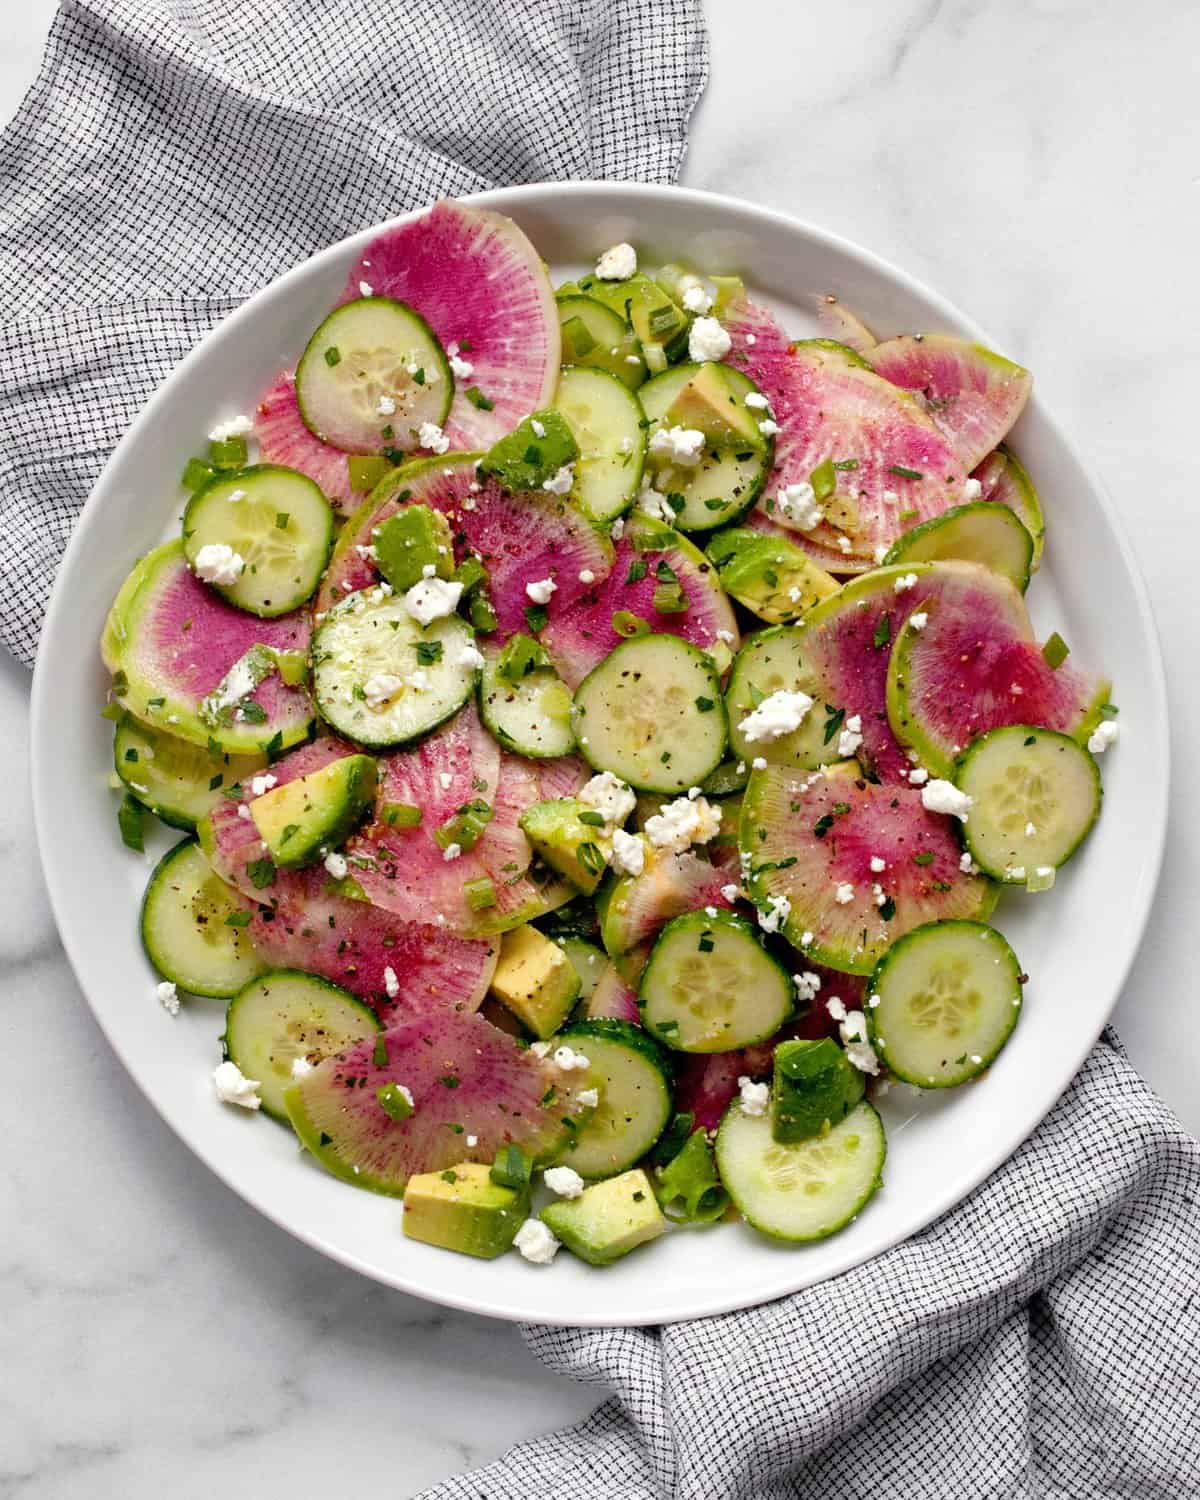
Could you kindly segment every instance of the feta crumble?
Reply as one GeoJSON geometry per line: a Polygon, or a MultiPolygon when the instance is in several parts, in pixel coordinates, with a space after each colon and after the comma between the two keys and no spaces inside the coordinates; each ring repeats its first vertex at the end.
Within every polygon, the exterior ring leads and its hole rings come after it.
{"type": "Polygon", "coordinates": [[[579,571],[578,576],[578,580],[586,585],[592,584],[595,580],[595,575],[593,570],[585,568],[579,571]]]}
{"type": "Polygon", "coordinates": [[[177,985],[170,981],[162,981],[156,987],[156,994],[159,1002],[165,1011],[173,1017],[178,1015],[180,1011],[180,1002],[177,991],[177,985]]]}
{"type": "Polygon", "coordinates": [[[811,484],[803,481],[783,486],[776,494],[775,501],[778,513],[783,520],[797,529],[804,531],[810,530],[820,522],[823,514],[815,499],[815,495],[811,484]]]}
{"type": "Polygon", "coordinates": [[[769,402],[767,397],[760,392],[756,391],[752,391],[744,397],[744,405],[749,408],[755,410],[769,410],[769,402]]]}
{"type": "Polygon", "coordinates": [[[239,414],[216,425],[209,433],[210,440],[214,442],[222,442],[233,438],[246,436],[253,432],[253,422],[251,418],[243,414],[239,414]]]}
{"type": "Polygon", "coordinates": [[[885,871],[887,867],[886,861],[882,858],[878,856],[872,856],[869,863],[870,870],[874,873],[881,873],[885,871]]]}
{"type": "Polygon", "coordinates": [[[456,842],[452,842],[445,847],[442,855],[444,862],[452,862],[460,857],[462,853],[462,848],[460,844],[456,842]]]}
{"type": "Polygon", "coordinates": [[[553,1055],[553,1064],[564,1071],[585,1071],[590,1065],[590,1060],[585,1054],[574,1051],[569,1045],[562,1045],[555,1049],[553,1055]]]}
{"type": "Polygon", "coordinates": [[[908,623],[909,628],[915,631],[921,631],[925,629],[928,623],[928,613],[924,611],[919,612],[915,612],[909,616],[908,623]]]}
{"type": "Polygon", "coordinates": [[[880,544],[875,548],[873,556],[876,565],[882,565],[890,549],[886,544],[880,544]]]}
{"type": "Polygon", "coordinates": [[[578,1093],[577,1097],[578,1103],[586,1107],[593,1108],[598,1107],[599,1101],[599,1092],[598,1088],[589,1088],[578,1093]]]}
{"type": "Polygon", "coordinates": [[[410,616],[426,627],[434,620],[452,615],[457,607],[463,591],[463,584],[458,581],[445,580],[435,577],[427,577],[412,586],[404,595],[405,607],[410,616]]]}
{"type": "Polygon", "coordinates": [[[474,367],[472,363],[462,358],[453,348],[448,355],[448,361],[455,378],[461,380],[469,379],[473,375],[474,367]]]}
{"type": "Polygon", "coordinates": [[[1119,739],[1119,725],[1113,720],[1103,720],[1097,726],[1088,739],[1087,748],[1093,754],[1102,754],[1119,739]]]}
{"type": "Polygon", "coordinates": [[[770,1095],[769,1085],[764,1082],[757,1082],[746,1075],[741,1075],[737,1079],[742,1111],[747,1115],[757,1117],[765,1115],[768,1107],[770,1095]]]}
{"type": "Polygon", "coordinates": [[[915,573],[911,572],[897,577],[894,583],[894,592],[897,594],[903,593],[916,586],[918,577],[915,573]]]}
{"type": "Polygon", "coordinates": [[[969,851],[964,851],[960,857],[959,866],[960,871],[965,874],[977,874],[979,871],[969,851]]]}
{"type": "Polygon", "coordinates": [[[450,444],[450,439],[443,431],[440,425],[430,422],[424,422],[419,426],[418,437],[419,446],[440,455],[448,451],[450,444]]]}
{"type": "Polygon", "coordinates": [[[473,643],[468,642],[462,649],[456,659],[456,665],[462,668],[471,669],[482,669],[485,664],[485,659],[483,655],[473,643]]]}
{"type": "Polygon", "coordinates": [[[251,795],[257,798],[265,794],[277,785],[277,779],[272,773],[262,773],[254,776],[250,782],[251,795]]]}
{"type": "Polygon", "coordinates": [[[861,1011],[851,1011],[839,1027],[839,1032],[847,1058],[859,1071],[874,1075],[879,1073],[878,1058],[868,1039],[866,1018],[861,1011]]]}
{"type": "Polygon", "coordinates": [[[692,360],[697,362],[720,361],[732,348],[732,340],[729,334],[716,319],[708,316],[695,318],[689,333],[689,355],[692,360]]]}
{"type": "Polygon", "coordinates": [[[540,580],[528,583],[525,588],[526,595],[533,603],[542,605],[547,604],[558,586],[550,576],[540,580]]]}
{"type": "Polygon", "coordinates": [[[404,680],[396,674],[388,673],[378,673],[371,676],[363,685],[364,700],[369,708],[377,711],[383,708],[404,685],[404,680]]]}
{"type": "Polygon", "coordinates": [[[565,1166],[549,1167],[543,1174],[543,1181],[548,1189],[563,1198],[572,1199],[580,1197],[584,1190],[584,1179],[572,1168],[565,1166]]]}
{"type": "Polygon", "coordinates": [[[939,778],[928,781],[922,788],[922,804],[929,811],[957,817],[963,822],[967,821],[968,813],[973,804],[973,798],[961,791],[947,780],[939,778]]]}
{"type": "Polygon", "coordinates": [[[394,414],[396,410],[396,401],[390,396],[385,394],[380,396],[376,410],[378,415],[383,416],[389,416],[394,414]]]}
{"type": "Polygon", "coordinates": [[[908,779],[911,785],[922,786],[929,781],[929,772],[924,768],[918,767],[911,770],[908,774],[908,779]]]}
{"type": "Polygon", "coordinates": [[[600,256],[596,264],[595,273],[600,280],[624,280],[634,275],[637,270],[637,257],[635,248],[625,241],[611,247],[600,256]]]}
{"type": "Polygon", "coordinates": [[[740,892],[740,888],[734,882],[723,886],[719,889],[723,899],[732,904],[739,898],[740,892]]]}
{"type": "Polygon", "coordinates": [[[767,911],[760,910],[757,914],[758,925],[767,933],[777,933],[790,915],[791,909],[791,902],[786,896],[778,895],[767,897],[767,911]]]}
{"type": "Polygon", "coordinates": [[[774,740],[797,729],[813,706],[814,700],[805,692],[782,689],[769,695],[738,724],[739,731],[748,742],[774,740]]]}
{"type": "Polygon", "coordinates": [[[849,717],[844,721],[844,726],[839,734],[838,745],[838,755],[846,759],[855,755],[862,743],[863,737],[861,716],[856,714],[849,717]]]}
{"type": "Polygon", "coordinates": [[[221,543],[208,543],[200,548],[195,558],[194,569],[197,576],[205,582],[220,586],[231,586],[237,583],[245,569],[245,562],[241,555],[228,545],[221,543]]]}
{"type": "Polygon", "coordinates": [[[636,795],[627,784],[607,770],[592,777],[577,793],[577,799],[604,817],[606,824],[613,826],[623,824],[633,812],[636,806],[636,795]]]}
{"type": "Polygon", "coordinates": [[[560,467],[553,476],[543,481],[542,487],[544,491],[559,495],[569,494],[574,484],[574,463],[569,463],[560,467]]]}
{"type": "Polygon", "coordinates": [[[679,284],[684,309],[694,314],[705,315],[711,310],[715,299],[699,277],[689,273],[680,278],[679,284]]]}
{"type": "Polygon", "coordinates": [[[338,852],[331,852],[324,857],[323,866],[332,879],[337,880],[345,879],[348,873],[348,862],[344,855],[338,852]]]}
{"type": "Polygon", "coordinates": [[[766,418],[757,424],[760,431],[764,436],[777,436],[781,429],[778,423],[771,418],[766,418]]]}
{"type": "Polygon", "coordinates": [[[820,976],[810,970],[792,975],[799,1000],[803,1002],[810,1002],[814,1000],[821,987],[822,983],[820,976]]]}
{"type": "Polygon", "coordinates": [[[851,903],[854,898],[854,888],[852,884],[848,882],[842,882],[837,885],[835,893],[835,901],[839,904],[845,905],[851,903]]]}
{"type": "Polygon", "coordinates": [[[367,298],[374,295],[372,285],[364,280],[360,280],[359,285],[359,292],[361,297],[367,298]]]}
{"type": "Polygon", "coordinates": [[[217,1098],[221,1102],[252,1110],[259,1110],[262,1101],[258,1093],[260,1081],[246,1078],[234,1062],[228,1060],[221,1063],[213,1072],[212,1079],[217,1098]]]}
{"type": "Polygon", "coordinates": [[[292,1078],[298,1081],[313,1071],[313,1066],[305,1056],[296,1056],[292,1062],[290,1072],[292,1078]]]}
{"type": "Polygon", "coordinates": [[[543,1221],[537,1218],[528,1218],[521,1226],[514,1237],[513,1245],[528,1262],[539,1265],[551,1264],[561,1244],[543,1221]]]}
{"type": "Polygon", "coordinates": [[[660,428],[654,432],[649,441],[648,450],[651,455],[665,457],[673,463],[685,466],[695,466],[700,462],[705,442],[704,432],[675,425],[669,428],[660,428]]]}
{"type": "Polygon", "coordinates": [[[825,1003],[826,1010],[831,1019],[839,1023],[845,1020],[848,1013],[844,1002],[839,996],[830,996],[825,1003]]]}
{"type": "Polygon", "coordinates": [[[663,806],[659,813],[647,819],[644,831],[647,838],[653,846],[677,852],[684,850],[692,843],[707,843],[719,833],[721,825],[721,812],[703,797],[691,800],[683,796],[663,806]]]}
{"type": "Polygon", "coordinates": [[[965,481],[962,493],[962,503],[971,503],[980,499],[982,495],[982,483],[978,480],[970,477],[965,481]]]}
{"type": "Polygon", "coordinates": [[[645,849],[641,839],[620,828],[615,828],[612,835],[612,843],[611,868],[619,875],[639,876],[643,873],[645,861],[645,849]]]}
{"type": "Polygon", "coordinates": [[[385,991],[389,999],[395,999],[399,996],[400,986],[398,978],[392,966],[386,966],[383,972],[383,978],[385,991]]]}

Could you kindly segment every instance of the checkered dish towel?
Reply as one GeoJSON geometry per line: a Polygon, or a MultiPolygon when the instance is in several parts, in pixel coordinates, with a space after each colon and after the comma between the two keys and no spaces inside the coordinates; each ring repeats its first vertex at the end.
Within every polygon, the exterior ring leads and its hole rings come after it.
{"type": "Polygon", "coordinates": [[[151,393],[194,344],[244,298],[304,258],[355,231],[436,199],[512,183],[575,178],[670,182],[686,147],[686,124],[706,78],[707,46],[699,0],[182,0],[62,0],[38,80],[0,141],[0,640],[31,666],[53,576],[78,512],[109,453],[151,393]]]}
{"type": "MultiPolygon", "coordinates": [[[[275,0],[63,0],[39,80],[0,145],[0,640],[30,663],[54,569],[81,503],[108,453],[145,399],[185,352],[246,295],[321,246],[411,206],[505,182],[581,176],[670,181],[680,165],[688,116],[705,79],[706,51],[698,0],[275,0]]],[[[613,1393],[580,1428],[524,1444],[491,1468],[429,1492],[439,1500],[618,1500],[810,1497],[814,1500],[1087,1500],[1101,1496],[1200,1498],[1200,1149],[1133,1072],[1110,1036],[1030,1141],[973,1196],[926,1231],[858,1270],[764,1308],[657,1330],[526,1329],[528,1342],[550,1367],[613,1393]]],[[[697,1254],[718,1254],[712,1230],[696,1232],[697,1254]]]]}

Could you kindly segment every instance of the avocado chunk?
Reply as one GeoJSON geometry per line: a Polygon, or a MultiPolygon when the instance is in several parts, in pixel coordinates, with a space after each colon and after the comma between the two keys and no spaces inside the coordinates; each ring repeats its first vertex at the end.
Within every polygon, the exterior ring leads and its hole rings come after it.
{"type": "Polygon", "coordinates": [[[772,623],[786,623],[799,617],[821,600],[836,592],[839,586],[836,580],[816,563],[800,548],[785,538],[771,536],[745,528],[732,528],[723,532],[708,547],[708,558],[717,566],[722,585],[729,594],[761,618],[772,623]]]}
{"type": "Polygon", "coordinates": [[[606,829],[595,810],[575,797],[543,801],[532,805],[520,816],[520,826],[534,850],[548,865],[573,883],[583,894],[592,895],[605,872],[612,845],[611,835],[606,829]]]}
{"type": "Polygon", "coordinates": [[[652,372],[659,373],[684,353],[689,323],[687,315],[664,289],[641,271],[621,281],[603,280],[593,275],[582,277],[577,285],[581,293],[605,304],[624,318],[641,344],[644,357],[652,372]]]}
{"type": "Polygon", "coordinates": [[[710,361],[700,365],[695,375],[681,388],[662,419],[662,426],[668,428],[678,426],[702,431],[707,445],[721,449],[733,448],[763,453],[768,443],[758,425],[764,414],[745,406],[743,397],[733,388],[724,365],[710,361]]]}
{"type": "Polygon", "coordinates": [[[373,802],[377,776],[376,763],[370,755],[350,755],[253,799],[249,805],[251,817],[273,863],[284,868],[300,868],[316,862],[325,851],[339,847],[352,832],[373,802]]]}
{"type": "Polygon", "coordinates": [[[545,482],[553,478],[561,468],[576,461],[580,455],[578,445],[566,420],[554,409],[542,409],[524,419],[513,431],[493,445],[482,460],[481,471],[495,477],[506,490],[515,493],[540,490],[545,482]]]}
{"type": "Polygon", "coordinates": [[[549,1038],[560,1028],[580,994],[581,982],[577,971],[561,948],[534,927],[526,924],[503,934],[499,959],[491,984],[491,993],[540,1039],[549,1038]]]}
{"type": "Polygon", "coordinates": [[[863,1075],[849,1062],[843,1050],[830,1037],[818,1040],[791,1040],[778,1043],[774,1057],[774,1086],[772,1092],[772,1132],[775,1140],[785,1144],[800,1141],[826,1132],[841,1121],[862,1099],[865,1087],[863,1075]]]}
{"type": "Polygon", "coordinates": [[[454,569],[452,533],[445,516],[424,505],[410,505],[389,517],[377,528],[373,543],[379,570],[389,585],[398,593],[405,592],[422,580],[426,566],[433,566],[438,577],[449,579],[454,569]]]}
{"type": "Polygon", "coordinates": [[[529,1210],[528,1192],[494,1182],[487,1164],[465,1162],[447,1170],[411,1176],[404,1192],[403,1235],[428,1244],[485,1259],[495,1258],[509,1249],[529,1210]]]}
{"type": "Polygon", "coordinates": [[[578,1198],[556,1201],[542,1210],[540,1217],[564,1245],[575,1254],[591,1264],[602,1265],[615,1261],[640,1245],[659,1237],[665,1230],[665,1221],[648,1178],[642,1169],[633,1169],[614,1177],[588,1186],[578,1198]]]}

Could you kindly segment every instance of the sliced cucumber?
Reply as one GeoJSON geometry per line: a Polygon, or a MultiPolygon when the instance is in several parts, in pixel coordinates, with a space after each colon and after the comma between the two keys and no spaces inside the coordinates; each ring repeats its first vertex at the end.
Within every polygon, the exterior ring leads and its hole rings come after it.
{"type": "Polygon", "coordinates": [[[1003,1047],[1016,1024],[1023,1001],[1020,963],[1001,933],[981,922],[955,920],[932,923],[913,930],[895,943],[877,965],[868,988],[868,1028],[872,1044],[893,1075],[922,1088],[942,1088],[961,1084],[983,1072],[1003,1047]]]}
{"type": "Polygon", "coordinates": [[[883,559],[883,565],[956,559],[980,563],[1008,577],[1022,592],[1028,587],[1034,552],[1033,538],[1014,512],[1003,505],[985,501],[976,501],[952,508],[910,530],[897,540],[883,559]]]}
{"type": "Polygon", "coordinates": [[[1078,848],[1098,817],[1103,794],[1099,769],[1092,755],[1066,734],[1033,726],[1005,726],[984,734],[970,744],[959,760],[955,774],[955,783],[975,801],[962,833],[975,864],[996,880],[1013,885],[1048,879],[1078,848]]]}
{"type": "Polygon", "coordinates": [[[583,366],[607,371],[632,390],[638,388],[647,377],[646,364],[641,356],[639,343],[620,314],[593,298],[575,294],[564,294],[556,298],[562,333],[562,361],[565,366],[583,366]]]}
{"type": "Polygon", "coordinates": [[[352,454],[378,453],[386,449],[412,450],[420,446],[419,435],[422,424],[441,425],[450,409],[454,391],[454,378],[442,347],[424,319],[406,304],[383,297],[369,296],[346,303],[329,315],[313,334],[297,366],[295,384],[298,408],[303,421],[320,440],[352,454]]]}
{"type": "Polygon", "coordinates": [[[224,998],[233,996],[265,967],[256,954],[246,929],[250,914],[242,897],[216,875],[194,839],[186,839],[165,854],[151,874],[142,903],[140,927],[143,946],[152,964],[162,976],[192,994],[224,998]]]}
{"type": "Polygon", "coordinates": [[[575,1143],[559,1161],[589,1179],[607,1178],[631,1167],[647,1153],[664,1130],[672,1110],[672,1067],[668,1056],[654,1040],[629,1022],[603,1018],[581,1022],[560,1033],[560,1040],[590,1060],[583,1087],[599,1090],[599,1105],[579,1129],[575,1143]]]}
{"type": "Polygon", "coordinates": [[[114,768],[133,796],[166,824],[191,831],[223,796],[223,790],[248,778],[268,764],[266,754],[236,756],[187,742],[155,729],[127,714],[117,723],[114,738],[114,768]]]}
{"type": "Polygon", "coordinates": [[[728,1052],[768,1039],[778,1031],[794,1010],[794,986],[786,970],[763,948],[749,922],[727,911],[711,907],[711,915],[703,911],[687,913],[668,922],[657,939],[640,981],[639,1002],[644,1027],[668,1046],[687,1053],[728,1052]]]}
{"type": "Polygon", "coordinates": [[[384,748],[409,742],[437,726],[462,706],[474,689],[478,674],[473,664],[459,664],[466,648],[473,644],[473,631],[455,614],[436,620],[424,629],[408,612],[403,599],[374,588],[351,594],[330,609],[312,639],[313,691],[321,715],[335,730],[369,748],[384,748]]]}
{"type": "Polygon", "coordinates": [[[244,567],[235,584],[214,587],[228,602],[261,618],[271,618],[290,612],[305,603],[317,589],[334,541],[333,509],[317,485],[305,475],[279,465],[260,465],[218,476],[194,494],[185,509],[182,526],[185,556],[194,572],[203,548],[224,543],[243,559],[244,567]]]}
{"type": "Polygon", "coordinates": [[[620,644],[586,676],[575,694],[572,719],[579,748],[594,769],[610,771],[639,790],[666,793],[682,791],[703,781],[723,760],[727,738],[727,721],[716,668],[710,656],[676,636],[647,634],[620,644]]]}
{"type": "MultiPolygon", "coordinates": [[[[709,530],[727,523],[747,511],[758,499],[772,467],[773,442],[760,435],[758,447],[707,447],[698,465],[686,467],[652,460],[654,487],[662,494],[682,497],[683,505],[676,511],[674,525],[686,531],[709,530]]],[[[692,362],[676,366],[650,380],[639,393],[646,418],[651,422],[648,438],[667,423],[668,409],[702,367],[692,362]]],[[[745,396],[758,392],[755,384],[733,367],[722,367],[725,380],[744,409],[745,396]]],[[[764,420],[767,413],[763,409],[757,416],[764,420]]]]}
{"type": "Polygon", "coordinates": [[[579,279],[578,291],[607,305],[623,317],[640,344],[642,356],[653,374],[665,370],[671,361],[683,357],[686,347],[689,318],[664,290],[642,272],[637,272],[622,280],[606,280],[590,274],[579,279]]]}
{"type": "Polygon", "coordinates": [[[575,969],[580,981],[579,1008],[586,1006],[609,963],[607,956],[595,945],[582,938],[570,935],[553,938],[575,969]]]}
{"type": "Polygon", "coordinates": [[[569,754],[575,749],[575,738],[571,723],[571,693],[552,666],[534,666],[514,683],[499,671],[503,651],[485,650],[485,663],[479,683],[480,712],[484,725],[501,746],[519,755],[535,758],[552,758],[569,754]]]}
{"type": "Polygon", "coordinates": [[[839,759],[837,732],[825,733],[831,717],[823,698],[821,684],[805,663],[804,635],[793,626],[779,626],[755,633],[746,639],[738,653],[729,678],[726,696],[731,751],[740,763],[751,765],[756,758],[789,768],[812,769],[839,759]],[[780,691],[803,691],[814,700],[814,706],[795,730],[772,739],[749,740],[739,726],[763,700],[780,691]]]}
{"type": "Polygon", "coordinates": [[[296,970],[272,970],[252,980],[236,993],[228,1005],[223,1043],[227,1057],[236,1064],[244,1076],[258,1080],[263,1110],[285,1123],[289,1116],[283,1101],[284,1092],[294,1083],[293,1065],[299,1058],[312,1065],[383,1029],[370,1007],[339,987],[319,977],[296,970]]]}
{"type": "Polygon", "coordinates": [[[641,482],[646,442],[643,411],[637,396],[612,373],[595,368],[567,367],[562,371],[554,405],[568,423],[579,447],[572,497],[582,510],[594,520],[607,521],[627,510],[641,482]]]}
{"type": "Polygon", "coordinates": [[[735,1099],[721,1120],[716,1141],[716,1163],[723,1183],[748,1224],[774,1238],[798,1244],[828,1238],[853,1220],[881,1185],[887,1144],[881,1119],[870,1104],[863,1101],[825,1134],[792,1143],[775,1142],[769,1112],[750,1116],[735,1099]]]}

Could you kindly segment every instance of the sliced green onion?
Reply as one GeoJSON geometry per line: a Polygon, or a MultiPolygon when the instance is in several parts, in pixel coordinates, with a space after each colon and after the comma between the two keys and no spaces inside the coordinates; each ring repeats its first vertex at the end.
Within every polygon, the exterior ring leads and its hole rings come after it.
{"type": "Polygon", "coordinates": [[[1042,648],[1042,655],[1048,666],[1052,669],[1057,669],[1067,658],[1070,653],[1069,648],[1063,638],[1055,631],[1047,640],[1042,648]]]}
{"type": "Polygon", "coordinates": [[[496,905],[496,891],[492,879],[485,877],[481,877],[465,882],[463,889],[470,910],[478,912],[496,905]]]}
{"type": "Polygon", "coordinates": [[[236,470],[245,466],[248,456],[248,445],[244,436],[233,436],[227,438],[210,440],[208,450],[209,462],[214,469],[222,471],[236,470]]]}
{"type": "Polygon", "coordinates": [[[392,827],[415,827],[421,824],[423,816],[422,808],[415,805],[389,801],[382,804],[380,811],[380,820],[392,827]]]}
{"type": "Polygon", "coordinates": [[[922,472],[914,469],[899,465],[890,465],[888,472],[899,477],[915,480],[920,480],[923,476],[922,472]]]}
{"type": "Polygon", "coordinates": [[[479,410],[489,411],[494,408],[494,401],[489,398],[475,385],[466,389],[465,396],[479,410]]]}
{"type": "Polygon", "coordinates": [[[645,635],[650,633],[650,625],[645,619],[628,611],[622,610],[613,613],[611,621],[613,630],[620,636],[627,639],[645,635]]]}
{"type": "Polygon", "coordinates": [[[661,584],[655,587],[652,601],[654,610],[659,613],[665,614],[686,612],[689,608],[689,599],[678,582],[671,584],[661,584]]]}
{"type": "Polygon", "coordinates": [[[415,1108],[400,1085],[394,1082],[390,1082],[376,1089],[376,1097],[385,1114],[395,1122],[402,1122],[412,1116],[415,1108]]]}
{"type": "Polygon", "coordinates": [[[836,475],[834,463],[831,459],[826,459],[811,472],[809,481],[814,493],[814,498],[819,505],[835,493],[836,486],[836,475]]]}
{"type": "Polygon", "coordinates": [[[551,660],[545,648],[538,642],[523,633],[517,633],[507,642],[497,661],[497,674],[502,680],[517,685],[533,670],[550,666],[551,660]]]}
{"type": "Polygon", "coordinates": [[[193,456],[187,463],[181,477],[181,481],[184,487],[192,492],[197,491],[210,482],[215,476],[216,471],[213,465],[193,456]]]}
{"type": "Polygon", "coordinates": [[[461,850],[468,851],[475,846],[493,816],[493,807],[480,799],[476,799],[461,806],[454,814],[435,829],[432,836],[437,845],[444,850],[457,844],[461,850]]]}
{"type": "Polygon", "coordinates": [[[484,593],[480,592],[474,594],[470,600],[469,613],[472,625],[480,634],[489,634],[495,631],[498,625],[498,618],[490,601],[484,593]]]}

